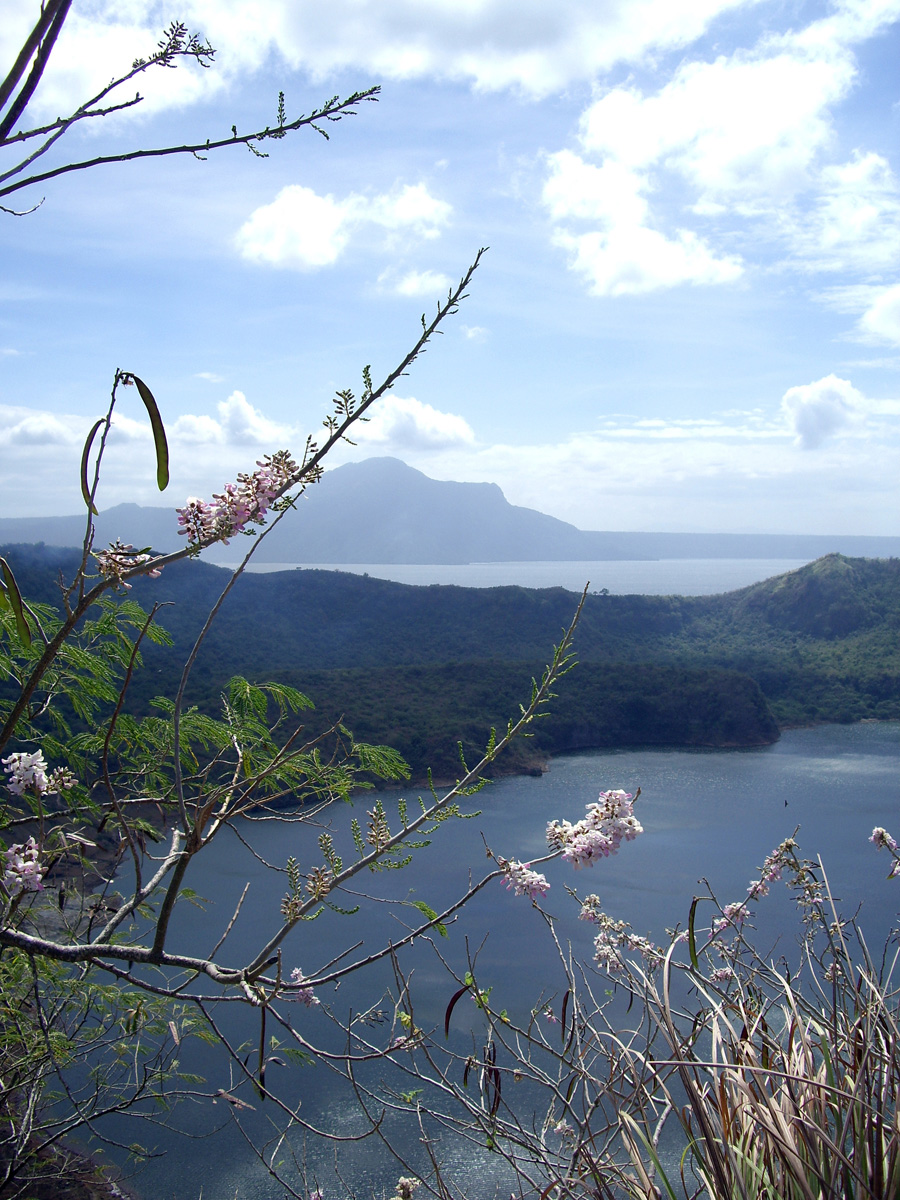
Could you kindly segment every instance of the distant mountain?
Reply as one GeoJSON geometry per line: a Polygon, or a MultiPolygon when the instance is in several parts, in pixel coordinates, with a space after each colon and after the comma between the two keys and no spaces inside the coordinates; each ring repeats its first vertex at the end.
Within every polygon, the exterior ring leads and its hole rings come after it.
{"type": "MultiPolygon", "coordinates": [[[[455,564],[512,561],[588,561],[675,558],[815,558],[835,552],[857,557],[900,556],[900,537],[797,535],[588,532],[537,511],[509,504],[498,485],[436,481],[394,458],[374,458],[333,469],[299,500],[297,513],[286,518],[259,549],[257,562],[340,564],[362,563],[455,564]]],[[[105,511],[96,519],[97,544],[103,545],[118,537],[133,544],[170,552],[183,546],[172,509],[122,504],[105,511]]],[[[84,540],[85,516],[0,519],[0,542],[77,546],[84,540]]],[[[232,562],[245,542],[241,538],[231,545],[204,554],[210,562],[232,562]]]]}

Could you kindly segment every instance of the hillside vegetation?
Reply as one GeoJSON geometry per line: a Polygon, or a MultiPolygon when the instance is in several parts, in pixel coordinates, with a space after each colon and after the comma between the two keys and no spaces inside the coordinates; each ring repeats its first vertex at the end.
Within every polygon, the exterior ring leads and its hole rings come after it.
{"type": "MultiPolygon", "coordinates": [[[[831,554],[809,566],[735,592],[705,597],[588,595],[575,640],[580,664],[564,681],[552,712],[509,765],[521,771],[553,751],[613,745],[758,745],[777,739],[779,726],[820,721],[900,718],[900,560],[851,559],[831,554]]],[[[453,771],[456,739],[471,749],[512,713],[575,609],[577,596],[562,589],[413,587],[347,573],[303,570],[242,577],[227,600],[194,668],[191,699],[204,707],[213,706],[224,681],[236,672],[257,681],[280,679],[308,692],[317,704],[313,727],[341,716],[359,737],[396,745],[420,772],[427,764],[443,772],[453,771]]],[[[144,711],[152,695],[172,690],[175,673],[228,574],[198,561],[169,567],[159,580],[138,580],[131,595],[147,607],[154,601],[173,602],[159,618],[175,639],[173,648],[150,647],[131,694],[131,706],[144,711]]],[[[5,549],[27,596],[54,603],[54,576],[72,552],[20,546],[5,549]]]]}

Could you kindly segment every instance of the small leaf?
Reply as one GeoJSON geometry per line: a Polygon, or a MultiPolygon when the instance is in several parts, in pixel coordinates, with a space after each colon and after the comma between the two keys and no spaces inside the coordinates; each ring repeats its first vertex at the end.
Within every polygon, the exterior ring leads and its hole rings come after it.
{"type": "Polygon", "coordinates": [[[150,419],[156,451],[157,465],[157,481],[159,490],[164,491],[169,481],[169,457],[167,441],[163,424],[156,402],[150,390],[144,382],[135,375],[131,375],[133,380],[144,403],[150,419]]]}
{"type": "Polygon", "coordinates": [[[695,970],[699,970],[699,963],[696,949],[695,930],[695,917],[697,906],[699,902],[699,897],[694,897],[692,903],[689,916],[688,930],[689,940],[689,952],[692,965],[695,970]]]}
{"type": "Polygon", "coordinates": [[[88,474],[89,458],[92,444],[97,432],[104,423],[102,418],[95,423],[86,439],[81,460],[81,482],[82,494],[86,505],[94,516],[99,514],[91,499],[91,491],[88,480],[88,474]]]}
{"type": "Polygon", "coordinates": [[[445,1015],[445,1039],[449,1037],[449,1028],[450,1020],[453,1010],[460,998],[469,991],[469,986],[466,985],[455,992],[448,1005],[445,1015]]]}
{"type": "Polygon", "coordinates": [[[434,926],[442,937],[449,937],[446,926],[436,920],[437,914],[432,908],[422,901],[412,901],[413,906],[423,913],[430,921],[434,922],[434,926]]]}
{"type": "Polygon", "coordinates": [[[13,611],[17,630],[19,638],[23,645],[27,647],[31,645],[32,638],[30,629],[25,616],[22,599],[12,571],[5,559],[0,556],[0,564],[6,588],[6,598],[13,611]]]}

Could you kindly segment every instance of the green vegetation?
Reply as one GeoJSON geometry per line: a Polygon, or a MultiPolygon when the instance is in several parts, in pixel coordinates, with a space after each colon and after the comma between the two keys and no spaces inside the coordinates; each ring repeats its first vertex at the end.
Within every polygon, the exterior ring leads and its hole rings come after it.
{"type": "MultiPolygon", "coordinates": [[[[537,770],[550,754],[583,749],[632,745],[741,746],[766,744],[778,739],[778,730],[758,686],[746,676],[721,670],[692,670],[673,665],[631,664],[627,668],[584,662],[565,679],[547,717],[536,724],[528,740],[515,743],[493,769],[500,774],[537,770]]],[[[293,683],[299,678],[316,701],[316,713],[306,724],[316,731],[341,718],[348,722],[358,737],[394,746],[419,774],[429,766],[438,777],[456,776],[459,766],[457,743],[461,743],[467,757],[478,753],[491,727],[500,727],[542,669],[542,664],[470,663],[280,674],[281,681],[293,683]]]]}
{"type": "MultiPolygon", "coordinates": [[[[551,714],[500,769],[531,770],[550,753],[611,745],[758,745],[777,739],[777,727],[800,723],[900,718],[900,559],[870,560],[831,555],[794,572],[725,595],[701,597],[588,595],[575,642],[581,666],[569,676],[551,714]]],[[[243,577],[230,595],[196,662],[189,699],[212,712],[225,683],[235,672],[252,679],[276,679],[301,689],[317,702],[311,730],[342,716],[361,738],[397,747],[419,775],[429,766],[443,775],[456,772],[456,741],[471,750],[508,711],[539,666],[542,650],[570,619],[574,597],[564,589],[412,587],[346,573],[305,570],[243,577]]],[[[132,596],[143,603],[174,601],[160,616],[174,644],[145,648],[146,669],[134,682],[130,702],[141,713],[155,694],[169,692],[206,614],[220,591],[226,572],[202,562],[170,565],[159,580],[136,579],[132,596]]],[[[72,552],[22,546],[5,549],[26,594],[52,604],[58,567],[68,565],[72,552]]]]}

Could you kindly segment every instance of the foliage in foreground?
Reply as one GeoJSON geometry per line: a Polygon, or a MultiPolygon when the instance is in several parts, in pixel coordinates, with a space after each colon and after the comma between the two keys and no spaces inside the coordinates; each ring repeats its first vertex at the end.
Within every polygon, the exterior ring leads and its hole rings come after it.
{"type": "MultiPolygon", "coordinates": [[[[856,922],[840,916],[821,864],[801,860],[792,837],[770,854],[744,901],[721,905],[710,895],[694,899],[685,929],[672,931],[668,947],[656,946],[604,912],[596,895],[579,897],[580,916],[596,928],[594,964],[574,962],[556,922],[541,910],[569,984],[560,1001],[540,1001],[525,1026],[492,1008],[490,967],[457,976],[442,1032],[411,1047],[406,1066],[437,1121],[505,1159],[518,1186],[513,1195],[572,1200],[881,1200],[900,1195],[900,984],[897,979],[899,936],[894,931],[883,955],[874,959],[856,922]],[[781,877],[795,894],[801,933],[793,949],[774,960],[758,954],[749,931],[751,909],[781,877]],[[470,1023],[480,1046],[467,1056],[447,1037],[460,1024],[459,1000],[469,995],[481,1019],[470,1023]],[[542,1101],[522,1105],[520,1093],[529,1090],[542,1101]],[[704,905],[716,915],[702,928],[704,905]]],[[[896,843],[878,828],[871,839],[894,855],[893,876],[900,872],[896,843]]],[[[527,891],[539,909],[545,888],[527,891]]],[[[578,841],[570,828],[562,843],[564,850],[578,841]]]]}
{"type": "MultiPolygon", "coordinates": [[[[303,724],[310,701],[285,680],[262,687],[239,676],[218,682],[220,705],[206,713],[186,704],[187,688],[207,635],[241,571],[203,609],[203,625],[189,636],[177,684],[139,716],[127,704],[146,652],[167,640],[156,624],[158,601],[113,603],[112,595],[254,525],[274,527],[318,477],[325,455],[408,368],[464,295],[473,266],[404,359],[376,388],[366,367],[361,398],[342,390],[325,419],[323,444],[308,440],[300,463],[277,451],[210,500],[191,502],[180,511],[185,550],[158,556],[120,541],[97,550],[93,525],[103,458],[119,387],[134,387],[151,423],[159,486],[169,478],[165,427],[151,390],[133,373],[117,371],[109,407],[86,439],[81,480],[86,512],[83,552],[49,608],[30,602],[11,564],[0,558],[0,636],[3,869],[0,903],[0,1195],[60,1197],[72,1171],[70,1135],[110,1140],[104,1122],[124,1112],[159,1121],[181,1095],[222,1104],[238,1132],[255,1101],[267,1102],[276,1131],[270,1148],[253,1145],[281,1192],[306,1199],[308,1180],[279,1157],[282,1145],[319,1133],[280,1092],[267,1069],[279,1059],[326,1063],[356,1089],[366,1137],[383,1137],[384,1096],[369,1094],[356,1071],[365,1061],[392,1067],[410,1078],[395,1104],[424,1132],[435,1120],[502,1157],[516,1182],[516,1195],[548,1198],[706,1196],[721,1200],[872,1198],[897,1195],[897,999],[892,958],[876,964],[854,926],[838,918],[822,875],[785,842],[749,889],[755,901],[782,871],[795,885],[806,919],[798,962],[789,970],[756,954],[744,932],[747,902],[724,905],[704,931],[694,902],[686,930],[663,951],[604,913],[595,895],[580,900],[581,916],[596,926],[594,966],[577,965],[557,941],[569,984],[558,1009],[542,999],[523,1028],[495,1010],[474,955],[456,979],[443,1024],[448,1035],[467,996],[482,1023],[480,1044],[461,1054],[417,1023],[414,991],[402,976],[398,952],[434,933],[442,939],[460,906],[497,879],[538,907],[549,885],[536,866],[490,852],[493,868],[442,914],[414,901],[420,920],[406,935],[353,958],[352,946],[307,975],[296,962],[304,925],[327,909],[351,915],[364,873],[399,869],[478,790],[498,753],[539,715],[571,662],[572,624],[516,717],[501,726],[471,769],[462,752],[455,785],[388,813],[380,800],[351,825],[353,846],[339,846],[325,828],[312,862],[260,863],[283,877],[284,900],[247,961],[222,948],[241,916],[246,888],[214,947],[171,948],[196,896],[185,882],[192,862],[227,830],[240,838],[255,819],[300,824],[373,777],[402,779],[405,765],[394,751],[354,739],[341,722],[311,733],[303,724]],[[303,1017],[321,1005],[316,989],[379,962],[391,962],[399,985],[388,1017],[371,1010],[342,1032],[340,1051],[314,1045],[303,1017]],[[195,1037],[211,1042],[229,1068],[234,1086],[219,1090],[181,1067],[185,1043],[195,1037]],[[233,1045],[217,1014],[243,1011],[249,1036],[233,1045]],[[510,1081],[527,1083],[544,1109],[511,1103],[510,1081]],[[596,988],[611,975],[634,1016],[596,988]],[[377,1044],[369,1030],[389,1021],[377,1044]]],[[[140,103],[111,97],[112,89],[186,58],[207,67],[214,51],[176,21],[157,47],[66,118],[15,134],[70,8],[69,0],[49,0],[0,90],[0,144],[15,160],[0,176],[0,199],[58,175],[128,158],[262,144],[353,111],[374,89],[289,121],[279,101],[275,125],[249,135],[31,168],[71,127],[140,103]]],[[[550,855],[587,867],[641,832],[628,794],[610,790],[577,822],[550,822],[550,855]]],[[[832,639],[866,629],[869,611],[839,596],[811,609],[790,582],[780,599],[795,635],[832,639]]],[[[417,1191],[450,1198],[439,1158],[426,1169],[398,1177],[396,1200],[417,1191]]],[[[684,617],[690,606],[670,598],[655,632],[684,617]]],[[[771,612],[747,599],[750,621],[770,622],[771,612]]],[[[900,861],[890,835],[877,829],[876,843],[900,861]]]]}

